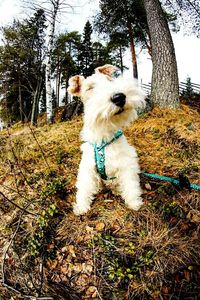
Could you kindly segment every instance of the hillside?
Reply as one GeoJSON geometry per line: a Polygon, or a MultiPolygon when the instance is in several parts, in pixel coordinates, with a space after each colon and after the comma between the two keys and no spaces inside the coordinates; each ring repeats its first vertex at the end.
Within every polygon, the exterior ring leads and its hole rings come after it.
{"type": "MultiPolygon", "coordinates": [[[[82,116],[71,121],[32,128],[26,125],[17,124],[7,130],[0,132],[0,249],[2,271],[0,277],[0,299],[84,299],[122,300],[127,299],[196,299],[200,293],[199,252],[200,192],[194,189],[190,192],[168,182],[148,178],[141,174],[141,182],[145,204],[139,212],[130,211],[120,198],[113,196],[109,190],[105,190],[97,196],[92,208],[85,216],[77,217],[72,213],[72,204],[75,198],[75,184],[78,165],[80,160],[79,135],[82,124],[82,116]]],[[[199,112],[183,104],[178,111],[155,109],[143,115],[124,131],[127,138],[137,149],[142,171],[177,178],[180,173],[186,175],[192,183],[200,185],[199,171],[200,167],[200,123],[199,112]]]]}

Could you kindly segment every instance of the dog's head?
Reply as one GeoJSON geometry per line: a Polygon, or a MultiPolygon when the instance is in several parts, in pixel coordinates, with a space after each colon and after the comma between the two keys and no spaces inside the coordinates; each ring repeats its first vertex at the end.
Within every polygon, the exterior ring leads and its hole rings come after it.
{"type": "Polygon", "coordinates": [[[137,81],[132,79],[130,80],[126,79],[121,76],[113,79],[112,74],[118,69],[111,65],[105,65],[95,69],[95,74],[86,78],[79,75],[70,78],[69,83],[68,92],[75,96],[79,96],[84,104],[85,120],[92,126],[101,126],[101,123],[105,128],[106,124],[114,129],[117,129],[126,125],[137,118],[137,109],[145,107],[144,94],[138,85],[137,81]]]}

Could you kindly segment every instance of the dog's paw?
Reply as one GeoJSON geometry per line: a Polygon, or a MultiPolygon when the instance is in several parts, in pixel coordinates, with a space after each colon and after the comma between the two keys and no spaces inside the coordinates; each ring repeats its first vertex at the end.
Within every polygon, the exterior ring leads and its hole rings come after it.
{"type": "Polygon", "coordinates": [[[143,201],[141,197],[138,197],[137,199],[131,202],[127,203],[127,206],[132,209],[136,211],[138,211],[141,207],[143,205],[143,201]]]}
{"type": "Polygon", "coordinates": [[[87,206],[81,206],[75,203],[73,207],[73,210],[74,214],[78,216],[78,215],[82,215],[88,212],[90,208],[90,206],[85,207],[87,206]]]}

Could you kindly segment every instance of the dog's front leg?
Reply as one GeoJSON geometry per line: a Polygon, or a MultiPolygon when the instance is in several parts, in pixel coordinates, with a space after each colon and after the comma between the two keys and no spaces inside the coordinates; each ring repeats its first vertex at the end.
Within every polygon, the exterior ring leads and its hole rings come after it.
{"type": "Polygon", "coordinates": [[[81,215],[86,213],[89,209],[95,194],[99,191],[101,185],[100,180],[97,175],[93,166],[88,166],[88,164],[83,160],[82,159],[79,169],[76,185],[77,188],[76,201],[74,205],[73,210],[76,215],[81,215]]]}
{"type": "Polygon", "coordinates": [[[119,176],[119,183],[120,193],[125,202],[128,207],[134,210],[139,210],[143,203],[143,201],[141,197],[142,191],[140,185],[139,177],[137,173],[134,173],[132,169],[127,168],[120,171],[119,176]]]}

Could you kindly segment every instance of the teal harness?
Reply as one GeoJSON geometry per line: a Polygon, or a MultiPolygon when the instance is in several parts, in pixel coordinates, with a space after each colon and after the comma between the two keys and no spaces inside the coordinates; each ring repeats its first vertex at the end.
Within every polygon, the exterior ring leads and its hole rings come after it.
{"type": "Polygon", "coordinates": [[[101,179],[106,180],[114,179],[116,177],[110,177],[106,175],[105,164],[105,147],[112,143],[124,134],[122,130],[118,130],[114,135],[114,137],[108,142],[102,141],[101,144],[92,144],[94,148],[94,155],[96,167],[96,169],[101,178],[101,179]]]}

